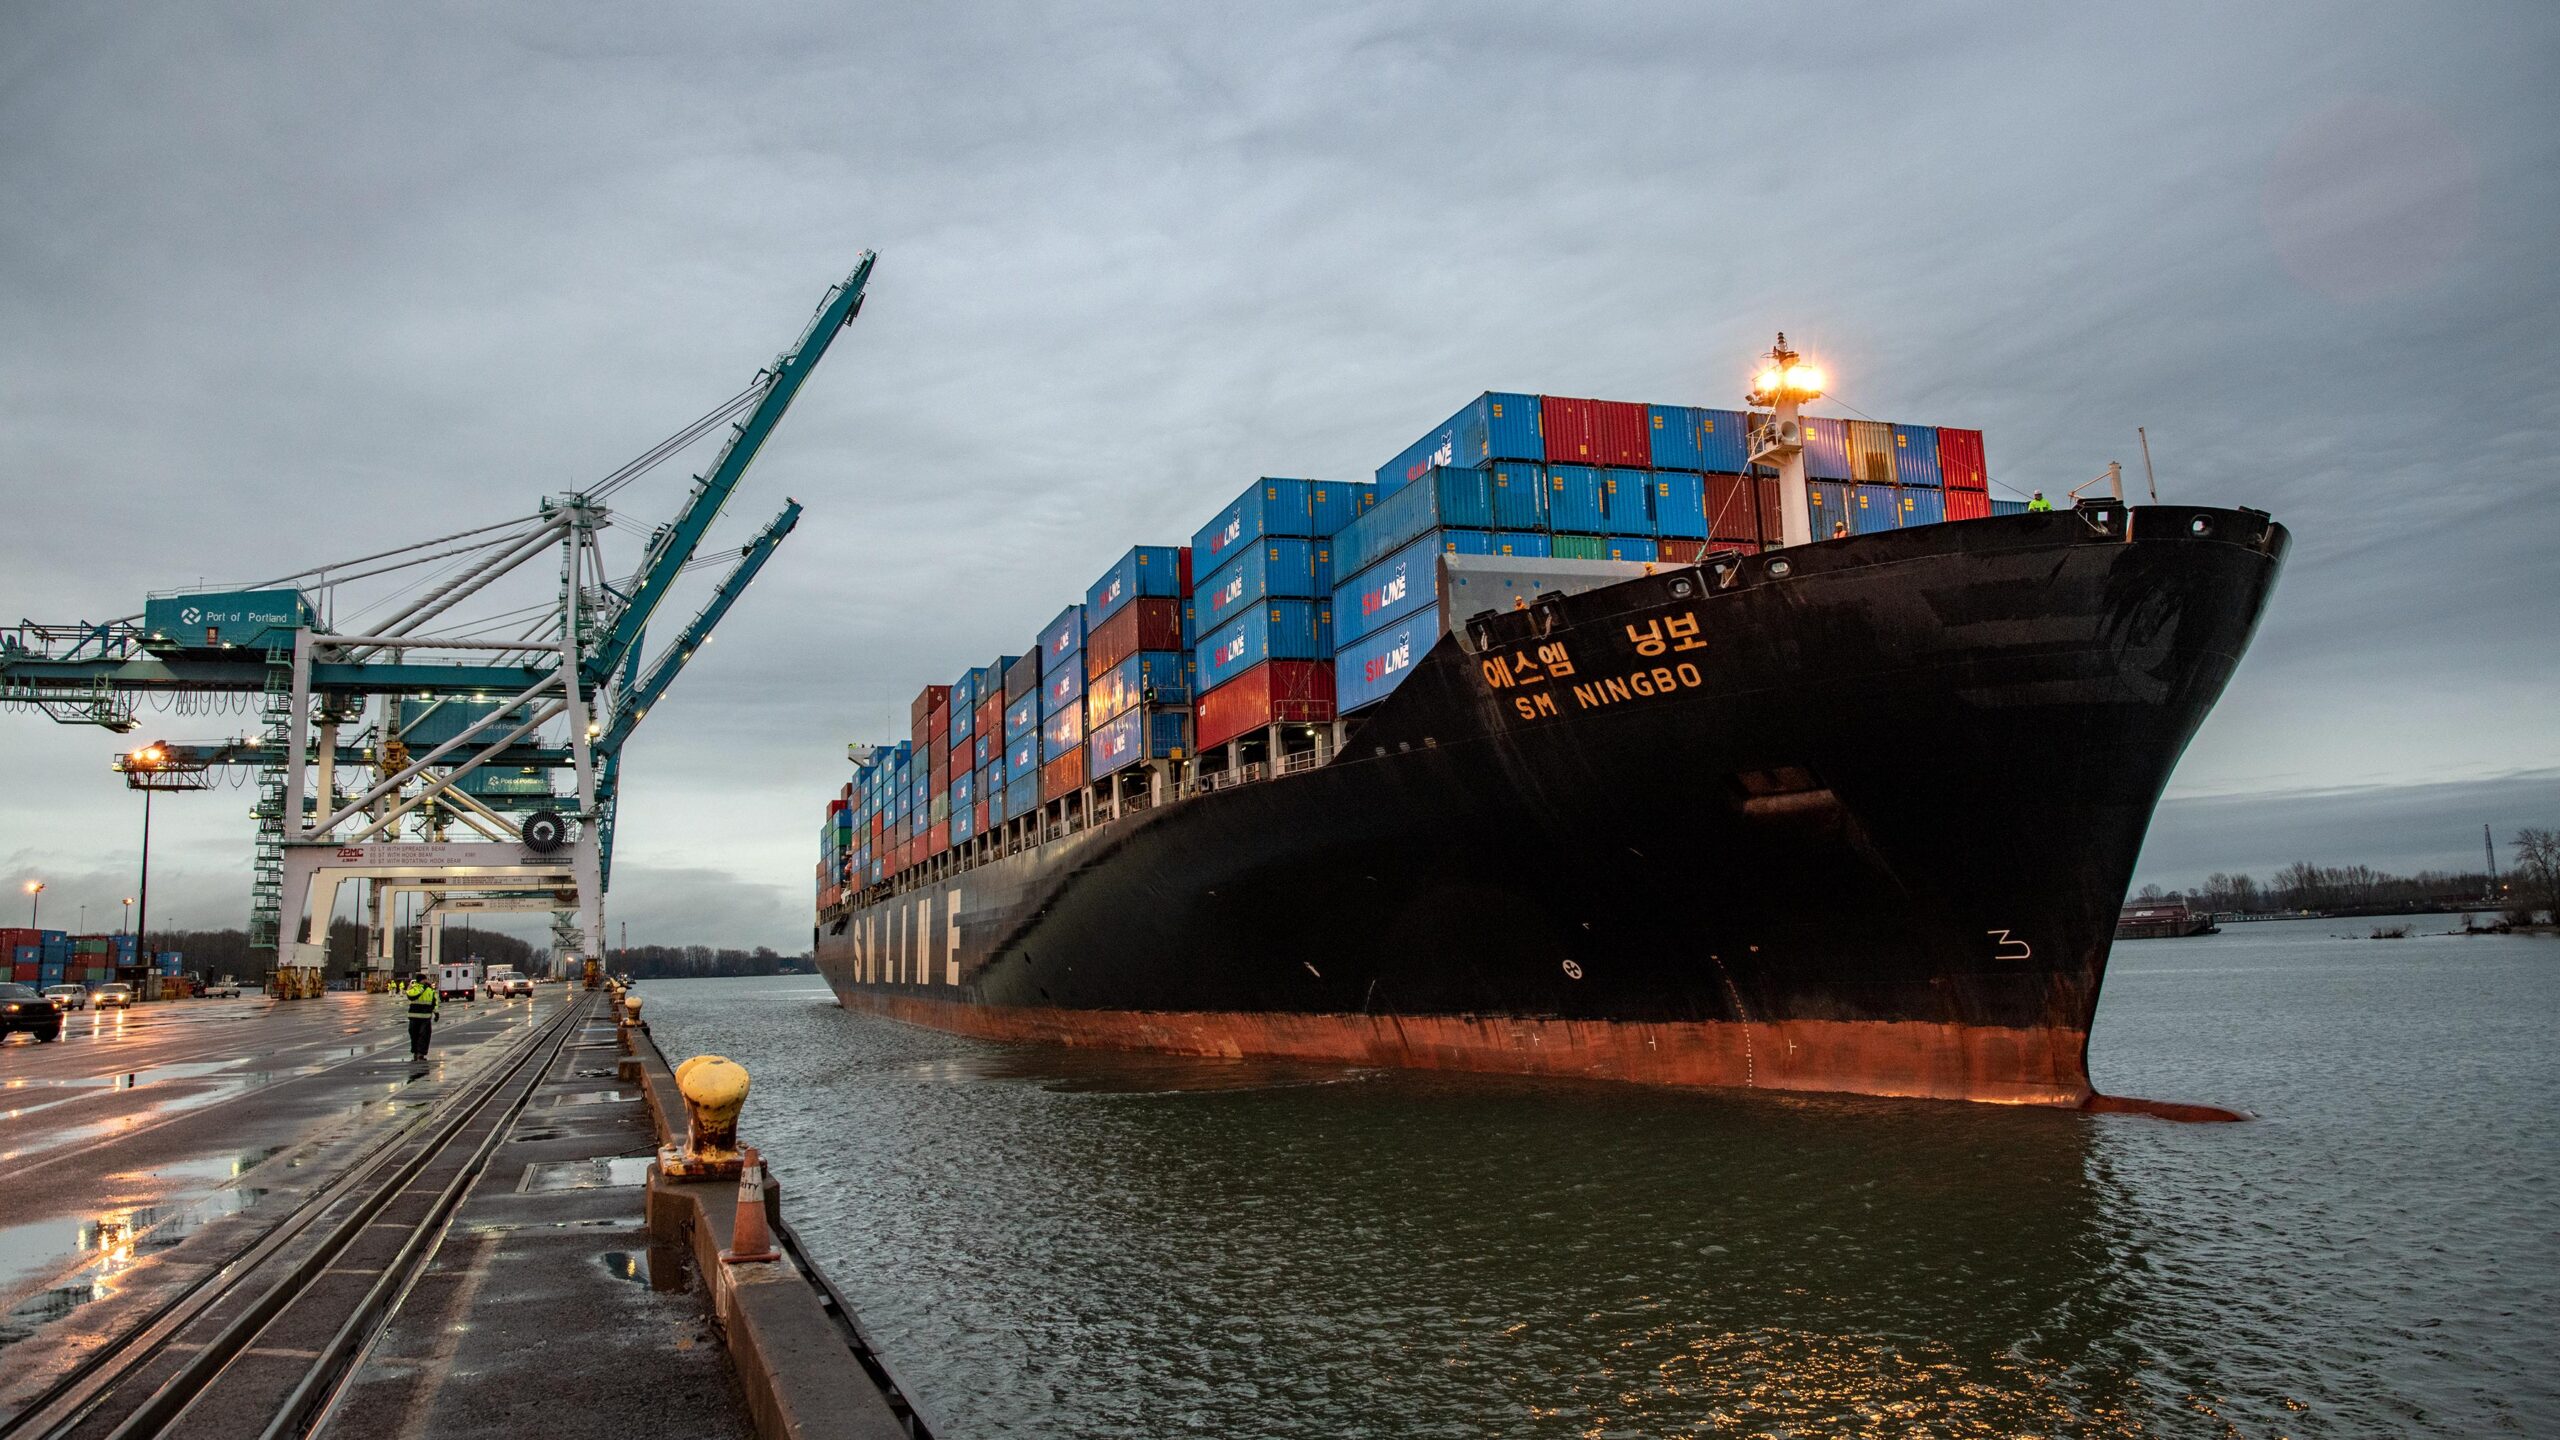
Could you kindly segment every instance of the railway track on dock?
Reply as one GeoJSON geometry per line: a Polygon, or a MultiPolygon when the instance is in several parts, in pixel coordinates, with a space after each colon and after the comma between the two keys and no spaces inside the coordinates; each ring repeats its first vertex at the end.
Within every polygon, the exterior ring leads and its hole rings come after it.
{"type": "Polygon", "coordinates": [[[549,1068],[592,1019],[594,998],[580,995],[520,1039],[483,1073],[410,1120],[268,1228],[236,1258],[196,1280],[98,1349],[0,1424],[0,1440],[137,1440],[146,1436],[297,1438],[317,1430],[339,1388],[433,1255],[451,1217],[549,1068]]]}

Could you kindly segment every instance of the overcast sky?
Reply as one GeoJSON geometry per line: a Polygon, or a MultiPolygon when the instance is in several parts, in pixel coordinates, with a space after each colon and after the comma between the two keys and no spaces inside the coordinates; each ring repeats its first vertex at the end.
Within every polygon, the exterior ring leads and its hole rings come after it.
{"type": "MultiPolygon", "coordinates": [[[[2560,264],[2560,14],[2547,5],[1786,8],[1498,6],[334,6],[0,6],[0,620],[121,616],[152,588],[273,574],[507,516],[602,474],[747,382],[865,247],[881,252],[869,298],[754,469],[722,533],[740,543],[790,495],[808,517],[629,750],[613,914],[639,940],[804,943],[818,808],[844,775],[844,742],[902,734],[914,690],[1025,642],[1130,542],[1178,542],[1256,474],[1359,478],[1484,388],[1726,405],[1777,328],[1826,359],[1845,402],[1874,417],[1983,427],[1996,485],[2066,490],[2152,437],[2163,497],[2271,509],[2297,544],[2252,656],[2181,767],[2142,879],[2287,863],[2466,864],[2483,824],[2560,823],[2560,489],[2560,264]]],[[[0,866],[49,876],[48,924],[128,894],[139,807],[106,770],[115,737],[0,713],[0,866]]],[[[155,830],[155,923],[238,924],[246,912],[247,790],[162,801],[155,830]]],[[[673,512],[685,475],[673,466],[616,499],[642,523],[673,512]]],[[[145,714],[148,733],[213,739],[245,720],[145,714]]]]}

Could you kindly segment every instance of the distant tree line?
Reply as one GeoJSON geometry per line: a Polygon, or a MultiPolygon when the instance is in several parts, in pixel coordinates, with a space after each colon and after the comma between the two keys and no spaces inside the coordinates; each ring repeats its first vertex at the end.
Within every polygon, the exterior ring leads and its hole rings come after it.
{"type": "MultiPolygon", "coordinates": [[[[149,933],[147,943],[154,953],[182,952],[184,969],[210,978],[228,975],[244,979],[265,976],[273,965],[272,953],[251,954],[244,929],[168,930],[149,933]]],[[[462,928],[449,923],[445,928],[443,953],[449,960],[476,958],[488,964],[508,964],[529,970],[547,951],[516,937],[495,931],[462,928]]],[[[326,948],[326,969],[334,975],[362,969],[366,955],[364,927],[351,920],[335,920],[330,927],[326,948]]],[[[419,927],[402,927],[394,936],[394,968],[400,972],[416,969],[419,927]]]]}
{"type": "Polygon", "coordinates": [[[772,975],[812,970],[808,955],[785,956],[765,946],[747,950],[699,946],[650,946],[622,947],[609,952],[610,968],[637,979],[772,975]]]}
{"type": "Polygon", "coordinates": [[[2528,827],[2518,831],[2509,847],[2510,862],[2493,895],[2490,876],[2484,872],[2423,871],[2413,875],[2397,875],[2363,865],[2321,866],[2302,860],[2285,867],[2263,882],[2250,874],[2217,872],[2182,895],[2146,884],[2137,898],[2145,900],[2179,899],[2202,911],[2245,914],[2284,911],[2379,911],[2398,906],[2474,906],[2489,902],[2511,912],[2560,911],[2560,830],[2528,827]]]}

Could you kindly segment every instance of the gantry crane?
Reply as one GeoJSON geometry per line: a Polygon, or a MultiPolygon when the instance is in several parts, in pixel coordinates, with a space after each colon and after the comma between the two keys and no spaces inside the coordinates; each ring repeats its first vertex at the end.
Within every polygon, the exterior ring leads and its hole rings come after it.
{"type": "Polygon", "coordinates": [[[737,395],[589,488],[545,499],[532,514],[241,587],[154,593],[141,615],[74,625],[23,624],[0,632],[0,702],[122,734],[136,728],[139,699],[218,696],[258,706],[265,724],[257,736],[148,746],[118,768],[193,774],[243,766],[258,776],[260,844],[252,880],[252,946],[276,946],[278,994],[316,993],[339,885],[367,883],[375,970],[389,969],[385,902],[414,891],[445,910],[476,896],[490,908],[552,910],[562,959],[597,977],[623,746],[800,517],[795,500],[736,552],[702,550],[714,522],[834,336],[858,315],[875,255],[864,251],[848,278],[830,289],[799,339],[737,395]],[[608,504],[614,492],[727,423],[728,437],[673,519],[650,532],[636,569],[618,578],[606,564],[601,534],[621,522],[608,504]],[[645,631],[683,573],[729,563],[710,600],[653,659],[642,662],[645,631]],[[556,555],[558,577],[527,604],[534,562],[556,555]]]}

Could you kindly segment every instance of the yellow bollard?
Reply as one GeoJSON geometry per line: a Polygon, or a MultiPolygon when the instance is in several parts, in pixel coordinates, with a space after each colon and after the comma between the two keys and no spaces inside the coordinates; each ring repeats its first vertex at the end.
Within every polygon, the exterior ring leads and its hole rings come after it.
{"type": "Polygon", "coordinates": [[[752,1083],[745,1068],[719,1055],[706,1055],[691,1058],[677,1067],[674,1078],[687,1110],[688,1129],[684,1144],[671,1159],[662,1159],[661,1170],[673,1177],[689,1179],[736,1177],[743,1166],[737,1143],[738,1121],[752,1083]]]}

